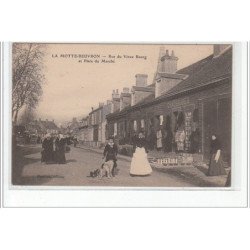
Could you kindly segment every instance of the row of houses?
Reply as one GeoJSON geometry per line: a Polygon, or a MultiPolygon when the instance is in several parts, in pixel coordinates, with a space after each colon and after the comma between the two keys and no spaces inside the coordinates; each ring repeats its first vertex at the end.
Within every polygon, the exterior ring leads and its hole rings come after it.
{"type": "Polygon", "coordinates": [[[232,46],[227,44],[215,44],[213,54],[183,69],[177,70],[178,57],[174,53],[170,53],[161,49],[157,69],[153,82],[148,83],[146,74],[137,74],[135,77],[135,83],[131,90],[125,87],[120,94],[117,89],[112,92],[112,99],[106,103],[100,103],[98,108],[91,111],[88,116],[82,120],[78,135],[79,139],[91,145],[101,146],[109,136],[114,136],[120,144],[131,144],[133,140],[134,135],[143,132],[148,140],[151,149],[163,150],[169,152],[178,150],[184,152],[200,153],[207,159],[209,158],[211,134],[217,134],[222,144],[224,157],[229,163],[231,156],[231,122],[232,84],[232,46]]]}
{"type": "Polygon", "coordinates": [[[38,137],[38,136],[42,138],[43,137],[47,134],[58,134],[60,130],[58,126],[56,125],[54,120],[47,120],[49,119],[43,120],[39,118],[38,120],[33,120],[29,122],[25,123],[22,123],[16,126],[15,127],[14,131],[16,135],[22,136],[26,134],[27,135],[33,135],[38,137]]]}

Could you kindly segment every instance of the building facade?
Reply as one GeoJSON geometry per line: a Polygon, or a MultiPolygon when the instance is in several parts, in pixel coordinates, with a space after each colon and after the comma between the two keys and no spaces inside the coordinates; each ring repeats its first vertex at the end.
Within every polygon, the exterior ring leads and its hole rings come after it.
{"type": "Polygon", "coordinates": [[[161,58],[153,84],[147,85],[143,82],[144,86],[147,90],[152,89],[150,93],[141,98],[139,98],[123,109],[107,116],[107,134],[116,136],[121,144],[132,143],[133,134],[140,131],[144,132],[152,150],[153,149],[163,150],[167,152],[176,151],[196,153],[201,153],[205,160],[209,160],[211,134],[217,134],[222,144],[224,159],[229,163],[231,158],[231,117],[232,89],[232,47],[229,45],[214,45],[214,54],[189,66],[177,71],[177,62],[178,60],[173,51],[170,56],[168,50],[161,58]]]}

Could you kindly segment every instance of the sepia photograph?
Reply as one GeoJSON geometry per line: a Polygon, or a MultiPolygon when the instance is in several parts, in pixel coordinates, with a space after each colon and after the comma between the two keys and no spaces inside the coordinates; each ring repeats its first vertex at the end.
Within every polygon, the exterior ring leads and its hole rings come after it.
{"type": "Polygon", "coordinates": [[[231,170],[233,66],[234,44],[122,44],[66,43],[11,43],[12,116],[11,185],[16,186],[140,187],[207,188],[231,188],[231,177],[235,174],[231,170]]]}

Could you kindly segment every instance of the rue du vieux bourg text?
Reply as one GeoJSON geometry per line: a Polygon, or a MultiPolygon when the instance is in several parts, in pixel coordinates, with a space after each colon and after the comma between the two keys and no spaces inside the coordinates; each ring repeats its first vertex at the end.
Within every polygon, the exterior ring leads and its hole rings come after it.
{"type": "Polygon", "coordinates": [[[123,55],[117,54],[119,55],[115,55],[107,54],[109,55],[91,54],[52,54],[52,58],[73,59],[77,59],[78,61],[78,63],[115,63],[116,61],[116,59],[122,60],[123,59],[140,59],[147,60],[147,56],[137,55],[123,55]]]}

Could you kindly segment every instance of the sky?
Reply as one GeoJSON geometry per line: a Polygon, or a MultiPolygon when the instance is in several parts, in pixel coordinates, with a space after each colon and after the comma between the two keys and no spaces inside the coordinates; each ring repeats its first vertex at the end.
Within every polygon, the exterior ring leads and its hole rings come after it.
{"type": "MultiPolygon", "coordinates": [[[[158,44],[156,45],[100,44],[48,44],[46,50],[44,61],[45,66],[44,71],[46,82],[43,86],[43,94],[36,111],[38,118],[53,120],[59,125],[72,120],[73,117],[81,118],[87,115],[91,111],[91,107],[98,107],[99,102],[105,102],[111,98],[112,90],[117,88],[120,93],[123,87],[127,87],[131,88],[135,83],[135,74],[148,74],[148,84],[152,83],[154,73],[156,72],[160,49],[163,45],[158,44]]],[[[164,45],[164,49],[170,51],[174,50],[175,54],[178,58],[178,69],[185,67],[213,53],[213,45],[164,45]]]]}

